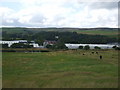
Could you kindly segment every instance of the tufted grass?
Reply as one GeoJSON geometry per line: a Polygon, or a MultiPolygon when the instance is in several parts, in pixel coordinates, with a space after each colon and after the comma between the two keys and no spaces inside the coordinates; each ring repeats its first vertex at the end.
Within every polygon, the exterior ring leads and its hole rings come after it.
{"type": "MultiPolygon", "coordinates": [[[[2,82],[3,88],[117,88],[118,86],[118,51],[112,50],[100,50],[98,55],[96,54],[91,54],[92,50],[84,51],[86,50],[76,50],[78,51],[73,50],[70,50],[66,51],[62,51],[38,53],[15,53],[9,52],[11,53],[6,52],[3,53],[2,57],[3,77],[2,75],[3,80],[2,82]],[[100,55],[104,56],[102,60],[99,59],[99,55],[100,55]],[[85,53],[85,55],[82,54],[85,53]]],[[[94,52],[96,52],[95,49],[94,52]]]]}

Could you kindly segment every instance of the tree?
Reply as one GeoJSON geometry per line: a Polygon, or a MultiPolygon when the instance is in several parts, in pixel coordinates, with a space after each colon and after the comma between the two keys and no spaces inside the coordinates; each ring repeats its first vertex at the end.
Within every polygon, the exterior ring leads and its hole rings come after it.
{"type": "Polygon", "coordinates": [[[120,47],[115,46],[111,47],[116,50],[120,50],[120,47]]]}
{"type": "Polygon", "coordinates": [[[116,47],[115,50],[120,50],[120,47],[116,47]]]}
{"type": "Polygon", "coordinates": [[[46,45],[46,48],[51,49],[53,49],[53,45],[48,45],[50,44],[46,45]]]}
{"type": "Polygon", "coordinates": [[[66,43],[60,42],[58,42],[54,45],[55,49],[68,49],[65,44],[66,43]]]}
{"type": "Polygon", "coordinates": [[[60,42],[57,43],[53,45],[47,45],[46,48],[53,49],[67,49],[67,48],[64,43],[60,42]]]}
{"type": "Polygon", "coordinates": [[[94,49],[102,49],[100,47],[96,46],[95,45],[94,49]]]}
{"type": "Polygon", "coordinates": [[[2,44],[2,48],[8,48],[8,44],[2,44]]]}
{"type": "Polygon", "coordinates": [[[66,44],[61,43],[57,43],[53,45],[52,48],[53,49],[66,49],[68,48],[64,45],[66,44]]]}
{"type": "Polygon", "coordinates": [[[79,46],[79,49],[83,49],[83,46],[79,46]]]}
{"type": "Polygon", "coordinates": [[[115,49],[117,46],[116,45],[111,48],[115,49]]]}
{"type": "Polygon", "coordinates": [[[32,45],[21,43],[15,43],[11,45],[11,48],[32,48],[34,46],[32,45]]]}
{"type": "Polygon", "coordinates": [[[85,50],[89,50],[90,48],[89,44],[88,46],[87,44],[84,48],[85,50]]]}

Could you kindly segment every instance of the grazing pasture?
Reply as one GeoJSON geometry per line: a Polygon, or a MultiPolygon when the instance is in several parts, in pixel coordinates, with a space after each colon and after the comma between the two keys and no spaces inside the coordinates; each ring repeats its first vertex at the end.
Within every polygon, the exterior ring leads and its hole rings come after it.
{"type": "Polygon", "coordinates": [[[105,35],[114,35],[112,34],[117,35],[118,33],[118,31],[116,30],[108,30],[110,31],[106,30],[80,30],[76,32],[86,34],[91,34],[98,35],[96,34],[105,35]]]}
{"type": "Polygon", "coordinates": [[[96,35],[104,35],[109,37],[113,37],[117,38],[119,35],[119,34],[118,30],[108,30],[110,31],[106,30],[77,30],[76,32],[81,34],[85,34],[96,35]]]}
{"type": "Polygon", "coordinates": [[[2,28],[2,29],[3,32],[7,32],[9,34],[14,34],[19,33],[30,34],[30,32],[35,33],[37,33],[43,31],[49,31],[50,33],[50,31],[65,32],[65,31],[68,32],[76,32],[82,34],[98,35],[103,35],[111,37],[115,37],[115,38],[119,36],[119,30],[116,28],[105,28],[107,29],[101,28],[85,28],[87,29],[83,28],[85,29],[79,28],[21,28],[17,27],[19,28],[2,28]]]}
{"type": "Polygon", "coordinates": [[[68,50],[66,51],[44,52],[44,53],[37,52],[31,53],[32,52],[27,53],[21,52],[5,52],[2,54],[3,78],[3,83],[2,81],[3,88],[117,88],[118,86],[118,51],[112,50],[98,50],[100,51],[94,50],[68,50]],[[102,55],[102,59],[100,59],[100,55],[102,55]],[[91,53],[94,52],[94,54],[91,53]],[[98,52],[97,54],[95,53],[98,52]]]}

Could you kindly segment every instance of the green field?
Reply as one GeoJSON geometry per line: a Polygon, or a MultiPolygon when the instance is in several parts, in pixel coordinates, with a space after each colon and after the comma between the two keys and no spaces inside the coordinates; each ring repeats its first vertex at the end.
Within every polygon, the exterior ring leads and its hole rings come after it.
{"type": "Polygon", "coordinates": [[[118,51],[112,50],[102,51],[102,50],[97,52],[99,52],[98,56],[97,54],[91,54],[92,50],[87,51],[83,50],[79,50],[75,51],[73,50],[70,50],[66,51],[62,51],[38,53],[12,53],[4,52],[2,56],[3,74],[3,83],[2,81],[3,88],[117,88],[118,86],[118,51]],[[99,59],[99,55],[100,55],[104,56],[102,60],[99,59]],[[82,54],[84,53],[85,55],[82,54]]]}
{"type": "Polygon", "coordinates": [[[105,35],[111,37],[118,37],[119,33],[117,30],[108,30],[110,31],[106,30],[77,30],[76,32],[81,34],[85,34],[96,35],[105,35]]]}
{"type": "Polygon", "coordinates": [[[87,28],[88,30],[81,29],[77,28],[2,28],[2,31],[6,31],[8,33],[27,33],[28,31],[32,31],[33,33],[37,32],[35,33],[42,31],[52,31],[65,32],[66,31],[71,32],[75,32],[85,34],[100,35],[104,35],[111,36],[114,35],[112,36],[118,35],[118,31],[119,30],[115,29],[110,28],[109,30],[109,28],[105,30],[106,29],[98,28],[94,29],[96,28],[87,28]]]}
{"type": "Polygon", "coordinates": [[[108,35],[113,35],[113,34],[117,35],[118,33],[118,31],[114,30],[116,31],[112,30],[107,31],[109,30],[80,30],[76,32],[79,32],[77,33],[90,34],[95,34],[108,35]]]}
{"type": "Polygon", "coordinates": [[[2,89],[2,53],[0,51],[0,89],[2,89]]]}

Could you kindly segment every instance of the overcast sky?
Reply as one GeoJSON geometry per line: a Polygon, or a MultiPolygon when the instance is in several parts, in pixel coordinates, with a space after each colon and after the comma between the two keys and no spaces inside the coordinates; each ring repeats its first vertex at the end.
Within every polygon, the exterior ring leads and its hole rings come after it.
{"type": "Polygon", "coordinates": [[[2,23],[0,26],[8,27],[6,26],[25,27],[75,27],[82,28],[106,27],[118,27],[118,2],[116,2],[120,0],[89,0],[89,3],[88,0],[0,0],[0,18],[2,19],[2,23]],[[97,2],[100,1],[102,2],[97,2]],[[103,2],[104,1],[106,2],[103,2]]]}

